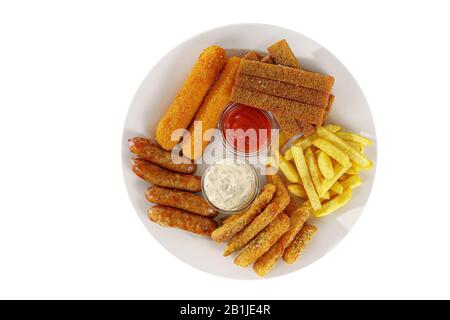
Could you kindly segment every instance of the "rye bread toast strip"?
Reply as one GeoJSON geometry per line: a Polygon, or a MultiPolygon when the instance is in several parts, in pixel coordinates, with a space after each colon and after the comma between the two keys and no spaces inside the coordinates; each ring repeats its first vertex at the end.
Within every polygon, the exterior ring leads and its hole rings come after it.
{"type": "Polygon", "coordinates": [[[231,99],[232,101],[252,106],[266,110],[271,111],[280,116],[295,118],[303,123],[317,124],[321,125],[323,120],[324,108],[304,104],[293,100],[282,98],[235,86],[233,89],[231,99]]]}
{"type": "Polygon", "coordinates": [[[325,108],[328,104],[329,96],[328,94],[312,89],[302,87],[288,83],[244,74],[241,73],[237,76],[235,85],[243,88],[253,90],[275,96],[298,101],[307,104],[325,108]]]}
{"type": "Polygon", "coordinates": [[[277,65],[278,64],[283,65],[295,68],[300,68],[300,65],[294,54],[285,39],[283,39],[274,44],[267,48],[270,55],[277,65]]]}
{"type": "Polygon", "coordinates": [[[271,54],[268,54],[262,58],[261,59],[260,61],[264,63],[273,64],[274,64],[274,62],[271,56],[269,55],[271,54]]]}
{"type": "Polygon", "coordinates": [[[242,55],[242,59],[244,59],[258,61],[260,60],[259,55],[254,51],[251,51],[247,52],[243,57],[242,55]]]}
{"type": "Polygon", "coordinates": [[[308,88],[317,90],[329,94],[332,88],[334,82],[334,78],[330,76],[281,65],[274,65],[257,61],[247,60],[243,60],[237,73],[241,73],[281,81],[308,88]]]}

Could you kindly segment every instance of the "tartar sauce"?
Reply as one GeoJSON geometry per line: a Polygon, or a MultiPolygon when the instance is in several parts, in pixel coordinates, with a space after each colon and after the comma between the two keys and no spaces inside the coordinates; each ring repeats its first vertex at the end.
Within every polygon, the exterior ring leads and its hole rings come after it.
{"type": "Polygon", "coordinates": [[[239,163],[232,159],[224,159],[216,162],[207,169],[203,178],[203,192],[210,203],[218,209],[225,211],[236,211],[242,209],[253,199],[257,190],[257,178],[254,170],[249,164],[239,163]]]}

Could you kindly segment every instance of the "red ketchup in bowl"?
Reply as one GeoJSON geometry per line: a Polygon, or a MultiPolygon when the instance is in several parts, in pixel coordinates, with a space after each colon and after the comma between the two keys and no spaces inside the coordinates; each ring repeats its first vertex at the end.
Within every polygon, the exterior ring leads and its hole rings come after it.
{"type": "Polygon", "coordinates": [[[269,118],[265,112],[256,108],[241,104],[234,104],[225,110],[222,119],[221,128],[223,136],[227,143],[237,151],[244,153],[255,153],[265,148],[271,140],[271,130],[272,126],[269,118]]]}

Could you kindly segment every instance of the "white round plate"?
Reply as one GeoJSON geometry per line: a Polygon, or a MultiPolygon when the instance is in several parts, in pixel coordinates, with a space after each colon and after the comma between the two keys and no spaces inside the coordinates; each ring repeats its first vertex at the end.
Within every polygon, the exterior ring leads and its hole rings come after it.
{"type": "MultiPolygon", "coordinates": [[[[276,26],[257,24],[240,24],[221,27],[202,33],[180,44],[161,59],[145,78],[132,101],[125,123],[122,141],[122,156],[124,177],[129,196],[138,215],[154,238],[170,252],[184,262],[209,273],[225,277],[240,279],[259,279],[251,267],[243,268],[237,266],[232,262],[235,256],[223,257],[224,244],[218,244],[206,238],[173,228],[164,228],[147,220],[147,210],[152,204],[145,199],[144,194],[148,184],[134,175],[129,167],[132,156],[127,147],[127,139],[136,136],[145,136],[153,138],[157,123],[171,102],[202,50],[212,44],[216,44],[226,49],[228,56],[236,55],[240,56],[247,51],[252,50],[267,52],[266,48],[280,39],[286,39],[299,60],[300,64],[306,69],[335,76],[333,92],[336,98],[327,123],[341,124],[345,130],[362,134],[372,139],[375,143],[366,149],[366,153],[376,165],[377,149],[375,127],[368,104],[358,84],[342,63],[331,53],[319,44],[296,32],[276,26]]],[[[316,219],[312,222],[318,227],[318,231],[302,255],[299,261],[292,265],[288,265],[281,261],[267,277],[275,277],[296,271],[316,261],[337,245],[347,234],[359,218],[368,199],[374,181],[375,167],[371,170],[362,173],[363,184],[354,191],[353,198],[347,205],[331,215],[321,219],[316,219]]],[[[141,254],[152,254],[149,250],[141,254]]]]}

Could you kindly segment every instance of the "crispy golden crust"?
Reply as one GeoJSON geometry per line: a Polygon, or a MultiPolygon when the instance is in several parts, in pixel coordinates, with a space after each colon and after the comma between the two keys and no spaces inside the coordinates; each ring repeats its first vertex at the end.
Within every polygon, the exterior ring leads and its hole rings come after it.
{"type": "Polygon", "coordinates": [[[158,146],[154,144],[148,139],[141,137],[135,137],[128,140],[129,150],[137,156],[143,159],[151,162],[160,166],[168,169],[174,171],[182,173],[194,173],[196,170],[196,164],[190,162],[188,158],[185,159],[185,163],[177,164],[174,163],[171,158],[171,152],[163,149],[158,146]]]}
{"type": "Polygon", "coordinates": [[[248,105],[273,112],[278,122],[281,117],[288,118],[293,118],[304,123],[317,124],[321,124],[323,120],[324,108],[313,106],[296,101],[270,95],[259,92],[258,91],[250,90],[241,87],[233,86],[232,97],[231,96],[232,101],[248,105]]]}
{"type": "Polygon", "coordinates": [[[178,209],[159,205],[151,207],[148,211],[148,215],[150,220],[163,226],[168,227],[173,227],[181,229],[205,236],[209,236],[213,230],[217,228],[217,224],[214,220],[178,209]]]}
{"type": "Polygon", "coordinates": [[[300,68],[300,66],[294,54],[288,44],[286,40],[283,39],[276,43],[268,47],[268,51],[271,57],[272,57],[276,64],[279,64],[287,66],[296,68],[300,68]]]}
{"type": "Polygon", "coordinates": [[[196,63],[173,101],[158,124],[156,130],[156,140],[164,149],[169,150],[173,149],[179,141],[172,141],[171,136],[174,130],[179,129],[185,129],[189,126],[209,89],[216,79],[226,62],[226,57],[224,49],[217,46],[210,46],[200,55],[196,63]]]}
{"type": "Polygon", "coordinates": [[[258,61],[260,60],[259,55],[254,51],[250,51],[246,53],[242,58],[243,59],[258,61]]]}
{"type": "Polygon", "coordinates": [[[251,90],[252,90],[279,97],[298,101],[306,104],[325,108],[328,104],[329,96],[328,94],[312,89],[302,87],[288,83],[244,74],[240,73],[236,78],[236,86],[251,90]]]}
{"type": "Polygon", "coordinates": [[[260,214],[269,203],[272,199],[275,193],[276,189],[275,185],[269,183],[264,186],[263,190],[253,203],[251,204],[250,208],[245,211],[236,218],[224,224],[219,228],[214,231],[211,236],[214,241],[219,242],[223,242],[228,240],[241,231],[259,214],[260,214]]]}
{"type": "Polygon", "coordinates": [[[185,137],[183,140],[182,145],[183,154],[192,159],[198,159],[201,155],[210,141],[207,140],[203,141],[203,135],[207,130],[215,128],[225,107],[229,104],[231,97],[231,91],[235,81],[236,72],[240,63],[240,59],[236,57],[232,57],[227,62],[220,76],[208,93],[204,101],[195,116],[194,121],[189,128],[190,135],[185,137]],[[201,134],[194,135],[194,122],[196,121],[201,121],[202,127],[201,134]],[[196,145],[194,148],[194,141],[196,145]]]}
{"type": "Polygon", "coordinates": [[[252,222],[243,230],[232,238],[225,249],[224,256],[227,256],[233,252],[242,248],[248,243],[262,230],[274,220],[281,211],[279,206],[274,203],[270,203],[264,210],[260,215],[256,216],[252,222]]]}
{"type": "Polygon", "coordinates": [[[249,243],[245,246],[235,260],[235,264],[240,266],[245,267],[252,263],[256,260],[271,248],[277,241],[288,229],[290,224],[289,219],[287,215],[282,213],[261,232],[249,243]]]}
{"type": "Polygon", "coordinates": [[[256,273],[260,276],[264,276],[268,274],[273,268],[276,264],[282,255],[284,251],[292,242],[295,237],[299,232],[309,217],[311,213],[311,207],[307,201],[301,206],[291,213],[289,217],[290,221],[290,225],[288,231],[282,235],[278,241],[263,255],[255,262],[254,269],[256,273]]]}
{"type": "Polygon", "coordinates": [[[330,76],[304,70],[281,65],[277,65],[248,60],[243,60],[238,71],[240,73],[281,81],[308,88],[317,90],[329,94],[332,88],[334,82],[334,78],[330,76]]]}
{"type": "Polygon", "coordinates": [[[133,159],[132,162],[132,171],[139,177],[146,181],[158,186],[183,190],[194,192],[198,192],[201,191],[201,177],[187,174],[176,173],[160,167],[149,162],[145,160],[139,159],[133,159]]]}
{"type": "Polygon", "coordinates": [[[299,257],[306,246],[311,240],[314,234],[316,233],[317,229],[314,225],[305,224],[289,246],[286,249],[283,255],[283,259],[286,263],[291,264],[295,262],[299,257]]]}
{"type": "Polygon", "coordinates": [[[281,177],[277,174],[273,175],[267,176],[267,181],[272,184],[276,187],[276,192],[272,202],[273,203],[277,204],[280,208],[281,212],[282,210],[283,212],[288,205],[291,199],[289,195],[289,193],[281,177]]]}
{"type": "Polygon", "coordinates": [[[158,204],[172,207],[180,209],[207,217],[213,217],[217,216],[217,212],[213,208],[209,206],[205,199],[197,195],[190,192],[186,192],[173,189],[162,188],[157,186],[152,186],[146,190],[145,194],[147,199],[151,202],[158,204]]]}
{"type": "Polygon", "coordinates": [[[262,58],[261,59],[260,61],[264,63],[274,64],[274,62],[270,55],[268,54],[262,58]]]}
{"type": "Polygon", "coordinates": [[[299,206],[298,205],[295,200],[291,197],[291,199],[289,203],[284,210],[284,214],[285,213],[289,216],[296,210],[297,210],[299,206]]]}

